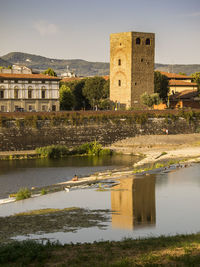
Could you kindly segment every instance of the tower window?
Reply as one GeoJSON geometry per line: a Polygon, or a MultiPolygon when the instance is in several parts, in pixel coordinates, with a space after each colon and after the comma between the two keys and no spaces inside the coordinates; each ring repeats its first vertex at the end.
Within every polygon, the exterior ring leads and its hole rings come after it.
{"type": "Polygon", "coordinates": [[[118,59],[118,65],[121,66],[121,59],[118,59]]]}
{"type": "Polygon", "coordinates": [[[122,45],[120,42],[120,47],[122,45]]]}
{"type": "Polygon", "coordinates": [[[136,44],[139,45],[140,45],[141,41],[139,37],[137,38],[136,39],[136,44]]]}
{"type": "Polygon", "coordinates": [[[150,39],[148,37],[146,40],[146,45],[150,45],[150,39]]]}
{"type": "Polygon", "coordinates": [[[143,60],[145,59],[141,58],[141,62],[145,61],[143,60]]]}
{"type": "Polygon", "coordinates": [[[121,80],[118,80],[118,86],[121,86],[121,80]]]}

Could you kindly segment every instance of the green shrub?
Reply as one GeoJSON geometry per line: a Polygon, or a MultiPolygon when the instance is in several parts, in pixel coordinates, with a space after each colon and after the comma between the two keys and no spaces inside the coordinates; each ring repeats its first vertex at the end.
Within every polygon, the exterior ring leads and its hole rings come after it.
{"type": "Polygon", "coordinates": [[[54,159],[57,158],[61,158],[66,156],[70,154],[69,150],[66,146],[58,145],[51,145],[53,146],[49,146],[38,148],[36,149],[36,153],[40,155],[41,157],[54,158],[54,159]]]}
{"type": "Polygon", "coordinates": [[[45,195],[49,192],[47,190],[43,188],[41,191],[41,195],[45,195]]]}
{"type": "Polygon", "coordinates": [[[26,199],[31,197],[31,193],[29,189],[27,188],[22,188],[17,192],[16,196],[16,200],[21,200],[26,199]]]}

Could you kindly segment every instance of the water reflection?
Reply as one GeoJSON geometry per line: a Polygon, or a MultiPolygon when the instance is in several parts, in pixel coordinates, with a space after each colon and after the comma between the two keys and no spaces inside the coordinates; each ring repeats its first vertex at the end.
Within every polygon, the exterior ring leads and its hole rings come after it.
{"type": "MultiPolygon", "coordinates": [[[[78,242],[93,242],[99,240],[120,240],[124,238],[145,238],[150,236],[169,235],[195,233],[200,231],[200,206],[197,204],[200,203],[200,164],[196,164],[186,168],[178,169],[175,171],[167,173],[163,173],[147,176],[142,176],[126,178],[125,177],[119,180],[121,184],[116,186],[114,191],[98,191],[93,188],[78,190],[72,190],[68,192],[63,191],[9,204],[0,205],[0,216],[8,216],[17,213],[36,209],[55,208],[78,207],[92,209],[113,209],[118,211],[110,219],[106,229],[94,228],[82,228],[76,232],[39,234],[28,237],[41,239],[46,238],[63,243],[78,242]]],[[[22,236],[21,239],[27,239],[28,236],[22,236]]]]}
{"type": "Polygon", "coordinates": [[[112,227],[116,228],[127,229],[132,229],[143,226],[150,225],[155,225],[156,220],[155,189],[155,174],[147,177],[141,178],[134,178],[132,177],[120,180],[120,184],[114,187],[115,191],[111,191],[111,209],[117,212],[112,214],[112,227]]]}

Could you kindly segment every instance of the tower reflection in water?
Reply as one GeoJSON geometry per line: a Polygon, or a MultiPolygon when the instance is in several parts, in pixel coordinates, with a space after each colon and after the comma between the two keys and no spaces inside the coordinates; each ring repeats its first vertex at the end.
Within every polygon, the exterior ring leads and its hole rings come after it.
{"type": "Polygon", "coordinates": [[[143,178],[138,178],[132,177],[128,178],[120,179],[120,184],[112,188],[115,189],[111,193],[111,207],[114,212],[112,215],[112,227],[115,228],[132,229],[147,226],[151,226],[155,225],[156,220],[155,197],[155,175],[151,175],[143,178]]]}

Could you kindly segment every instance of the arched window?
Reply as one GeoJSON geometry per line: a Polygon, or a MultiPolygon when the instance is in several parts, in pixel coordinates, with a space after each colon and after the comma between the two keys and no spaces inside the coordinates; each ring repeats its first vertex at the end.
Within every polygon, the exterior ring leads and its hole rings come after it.
{"type": "Polygon", "coordinates": [[[42,99],[45,99],[46,97],[46,91],[44,90],[42,90],[42,99]]]}
{"type": "Polygon", "coordinates": [[[4,97],[4,90],[1,86],[0,91],[0,99],[3,99],[4,97]]]}
{"type": "Polygon", "coordinates": [[[136,39],[136,44],[139,45],[140,45],[141,41],[139,37],[137,38],[136,39]]]}
{"type": "Polygon", "coordinates": [[[150,45],[150,39],[148,37],[146,40],[146,45],[150,45]]]}
{"type": "Polygon", "coordinates": [[[121,66],[121,59],[118,59],[118,65],[121,66]]]}
{"type": "Polygon", "coordinates": [[[118,86],[121,86],[121,80],[118,80],[118,86]]]}
{"type": "Polygon", "coordinates": [[[19,98],[19,90],[17,86],[14,88],[14,98],[17,99],[19,98]]]}
{"type": "Polygon", "coordinates": [[[46,98],[46,92],[45,88],[46,90],[45,86],[42,86],[41,94],[41,98],[44,99],[46,98]]]}
{"type": "Polygon", "coordinates": [[[29,86],[28,89],[28,99],[31,99],[32,97],[32,91],[33,91],[31,86],[29,86]]]}

